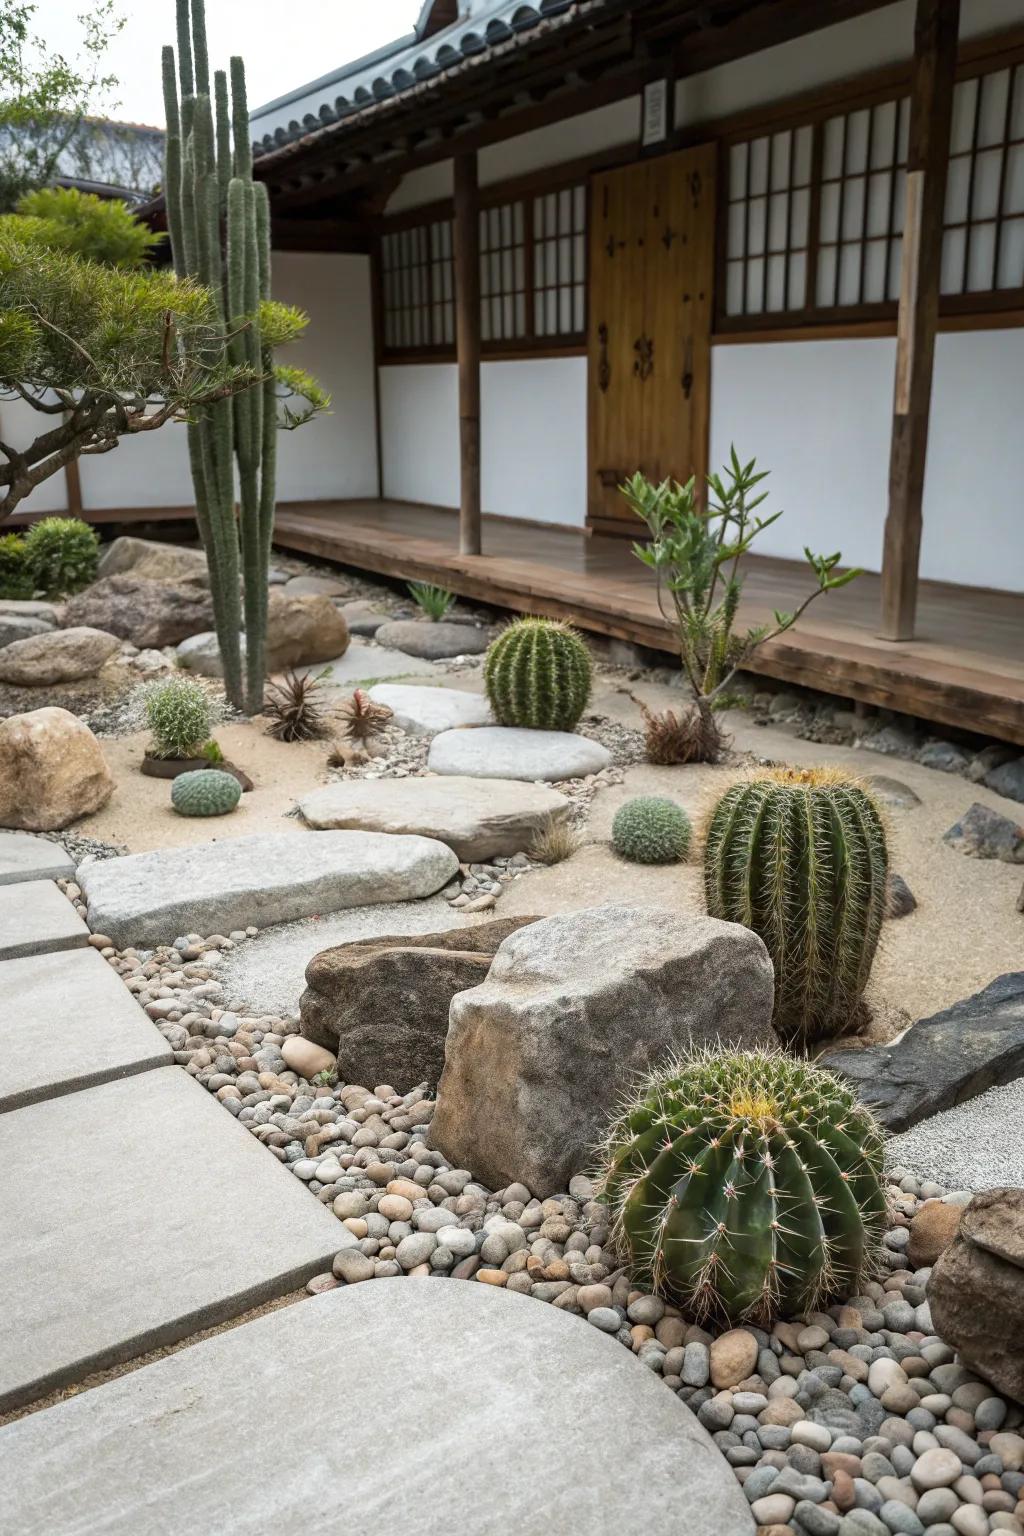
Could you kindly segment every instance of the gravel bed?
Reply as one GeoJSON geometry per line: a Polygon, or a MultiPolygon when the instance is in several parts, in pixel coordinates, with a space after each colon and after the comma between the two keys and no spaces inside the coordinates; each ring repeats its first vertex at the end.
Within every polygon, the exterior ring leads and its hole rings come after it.
{"type": "Polygon", "coordinates": [[[1024,1137],[1020,1134],[1024,1121],[1024,1077],[990,1090],[928,1119],[889,1140],[887,1151],[893,1160],[920,1175],[922,1169],[948,1185],[977,1191],[1002,1186],[1024,1186],[1024,1137]]]}

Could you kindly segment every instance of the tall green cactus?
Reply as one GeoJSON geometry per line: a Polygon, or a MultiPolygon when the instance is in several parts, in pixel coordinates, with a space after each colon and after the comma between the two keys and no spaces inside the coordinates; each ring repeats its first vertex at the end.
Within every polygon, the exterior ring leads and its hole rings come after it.
{"type": "Polygon", "coordinates": [[[876,1260],[885,1218],[882,1132],[872,1116],[836,1078],[809,1063],[774,1052],[716,1053],[707,1051],[654,1075],[610,1132],[603,1183],[612,1211],[617,1244],[631,1255],[634,1282],[648,1283],[678,1300],[690,1316],[767,1325],[775,1315],[792,1316],[854,1291],[876,1260]]]}
{"type": "Polygon", "coordinates": [[[869,975],[885,910],[888,857],[884,825],[873,799],[854,781],[834,770],[781,770],[729,789],[715,807],[708,826],[704,860],[705,895],[709,915],[751,927],[767,945],[775,970],[775,1029],[784,1042],[803,1048],[810,1040],[844,1033],[856,1026],[858,1005],[869,975]]]}
{"type": "Polygon", "coordinates": [[[565,622],[527,616],[512,623],[489,645],[484,664],[484,683],[495,716],[502,725],[538,729],[570,731],[576,726],[590,695],[593,667],[588,649],[576,631],[565,622]]]}

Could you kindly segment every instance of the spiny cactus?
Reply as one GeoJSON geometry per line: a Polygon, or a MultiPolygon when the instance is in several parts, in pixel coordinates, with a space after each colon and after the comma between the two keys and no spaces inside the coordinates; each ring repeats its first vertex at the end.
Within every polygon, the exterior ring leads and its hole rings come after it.
{"type": "Polygon", "coordinates": [[[181,815],[192,817],[223,816],[234,810],[238,804],[242,793],[241,784],[232,774],[216,769],[201,769],[180,774],[173,782],[171,796],[173,808],[181,815]]]}
{"type": "Polygon", "coordinates": [[[629,861],[647,864],[663,864],[676,862],[686,857],[691,839],[691,825],[686,812],[672,800],[664,797],[636,797],[622,806],[615,815],[612,828],[612,842],[616,852],[629,861]]]}
{"type": "Polygon", "coordinates": [[[589,651],[577,632],[565,622],[529,617],[516,620],[497,637],[487,651],[484,664],[484,684],[496,718],[502,725],[542,729],[572,731],[578,722],[590,696],[592,667],[589,651]]]}
{"type": "Polygon", "coordinates": [[[653,1075],[613,1129],[608,1141],[603,1187],[612,1209],[617,1244],[631,1255],[633,1283],[646,1283],[676,1299],[689,1316],[764,1325],[779,1313],[790,1316],[819,1307],[833,1296],[853,1294],[874,1266],[885,1222],[882,1131],[872,1116],[835,1077],[809,1063],[768,1051],[721,1054],[707,1051],[653,1075]]]}
{"type": "Polygon", "coordinates": [[[185,758],[199,756],[209,738],[215,712],[211,698],[199,682],[182,676],[173,676],[149,685],[140,691],[147,723],[153,735],[152,755],[165,758],[185,758]]]}
{"type": "Polygon", "coordinates": [[[885,910],[888,858],[884,825],[875,803],[858,783],[835,770],[780,770],[729,789],[715,807],[708,826],[704,859],[705,896],[709,915],[751,927],[765,942],[775,969],[774,1025],[782,1041],[801,1047],[813,1039],[838,1035],[857,1025],[858,1005],[869,975],[885,910]]]}

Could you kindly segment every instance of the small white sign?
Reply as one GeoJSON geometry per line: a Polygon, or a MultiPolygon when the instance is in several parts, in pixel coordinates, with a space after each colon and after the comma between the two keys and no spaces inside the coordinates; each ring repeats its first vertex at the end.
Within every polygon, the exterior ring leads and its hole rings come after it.
{"type": "Polygon", "coordinates": [[[641,142],[643,148],[664,142],[668,136],[668,98],[669,82],[665,77],[645,85],[643,93],[643,105],[641,142]]]}

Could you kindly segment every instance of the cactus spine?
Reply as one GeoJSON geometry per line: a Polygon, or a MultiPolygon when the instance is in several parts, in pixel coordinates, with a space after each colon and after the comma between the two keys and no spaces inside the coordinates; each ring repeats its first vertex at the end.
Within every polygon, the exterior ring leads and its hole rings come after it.
{"type": "Polygon", "coordinates": [[[814,1309],[836,1294],[850,1295],[873,1266],[885,1222],[882,1132],[872,1116],[836,1078],[809,1063],[764,1051],[732,1054],[702,1053],[653,1076],[610,1133],[603,1184],[618,1243],[632,1257],[634,1282],[647,1282],[677,1299],[686,1312],[700,1318],[766,1324],[780,1312],[787,1316],[814,1309]]]}
{"type": "Polygon", "coordinates": [[[566,731],[574,730],[590,696],[592,665],[587,647],[574,629],[566,623],[539,618],[521,618],[510,625],[489,647],[484,664],[484,684],[495,715],[502,725],[566,731]]]}
{"type": "Polygon", "coordinates": [[[888,857],[884,825],[874,801],[857,783],[832,770],[780,771],[752,782],[733,785],[716,805],[708,825],[704,861],[705,896],[709,915],[749,926],[767,945],[775,970],[775,1026],[781,1040],[801,1047],[814,1038],[836,1036],[856,1026],[859,1002],[869,975],[885,910],[888,857]]]}
{"type": "Polygon", "coordinates": [[[230,87],[224,71],[215,72],[211,99],[203,0],[177,0],[177,81],[173,48],[163,49],[163,77],[167,124],[165,190],[174,267],[178,274],[198,277],[214,294],[233,366],[247,368],[260,383],[200,408],[187,431],[199,527],[209,565],[218,641],[223,662],[226,694],[234,705],[255,713],[261,706],[266,651],[267,579],[275,500],[276,412],[272,355],[261,334],[260,303],[270,291],[270,220],[266,187],[254,181],[243,61],[232,57],[230,87]],[[239,592],[240,569],[244,575],[246,658],[244,682],[240,640],[242,608],[239,592]],[[235,516],[235,469],[237,464],[239,516],[235,516]],[[221,221],[226,225],[226,253],[221,247],[221,221]]]}

